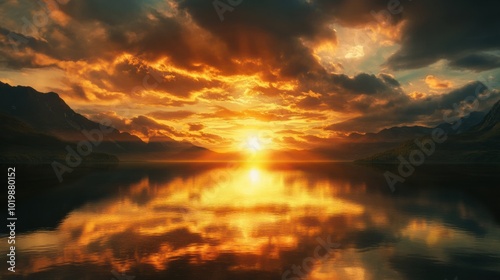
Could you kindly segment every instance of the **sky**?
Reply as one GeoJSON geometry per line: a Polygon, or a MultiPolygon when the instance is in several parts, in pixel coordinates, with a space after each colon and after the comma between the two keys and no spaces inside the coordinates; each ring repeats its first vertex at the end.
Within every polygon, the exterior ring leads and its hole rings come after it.
{"type": "Polygon", "coordinates": [[[233,151],[250,144],[269,149],[306,149],[334,144],[352,133],[376,132],[393,126],[416,125],[434,126],[445,121],[443,116],[449,113],[466,114],[467,96],[485,95],[474,109],[487,111],[500,97],[498,88],[500,77],[500,2],[491,0],[478,2],[461,0],[261,0],[106,0],[52,0],[30,1],[1,0],[0,5],[0,80],[9,84],[29,86],[43,92],[55,91],[76,111],[93,120],[111,119],[115,128],[133,133],[144,140],[158,136],[189,142],[218,151],[233,151]]]}

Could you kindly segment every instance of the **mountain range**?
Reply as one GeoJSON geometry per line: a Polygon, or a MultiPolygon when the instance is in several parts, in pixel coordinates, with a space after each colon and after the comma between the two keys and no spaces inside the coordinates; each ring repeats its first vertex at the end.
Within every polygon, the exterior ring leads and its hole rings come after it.
{"type": "MultiPolygon", "coordinates": [[[[474,124],[463,122],[460,126],[459,133],[453,133],[445,129],[449,126],[444,125],[438,126],[444,134],[442,143],[434,143],[435,146],[425,159],[427,163],[500,163],[500,101],[498,101],[484,117],[478,122],[474,124]]],[[[395,164],[401,162],[400,157],[406,159],[410,159],[411,155],[417,151],[422,150],[418,143],[428,143],[433,140],[432,136],[433,130],[426,135],[407,141],[393,148],[359,160],[359,162],[390,164],[395,164]]]]}
{"type": "Polygon", "coordinates": [[[312,153],[319,155],[327,159],[344,160],[348,161],[365,158],[398,147],[400,144],[413,139],[430,135],[435,128],[443,129],[447,134],[452,135],[460,134],[470,129],[483,120],[485,112],[473,112],[468,116],[456,121],[461,123],[460,127],[456,129],[453,128],[454,124],[446,123],[441,123],[435,127],[415,126],[399,126],[383,129],[376,133],[369,133],[363,134],[353,133],[348,136],[329,145],[311,150],[312,153]]]}
{"type": "MultiPolygon", "coordinates": [[[[0,82],[0,128],[3,132],[0,138],[1,151],[0,162],[50,163],[56,159],[62,160],[67,153],[67,146],[78,148],[78,143],[94,140],[97,144],[92,146],[92,154],[85,158],[87,162],[113,162],[119,160],[198,160],[202,159],[219,160],[244,160],[244,156],[239,153],[220,154],[187,142],[176,141],[166,136],[155,136],[145,142],[135,135],[115,129],[109,124],[99,124],[74,111],[55,92],[41,93],[30,87],[20,86],[13,86],[0,82]]],[[[483,162],[495,162],[500,158],[498,149],[500,130],[500,106],[497,102],[490,112],[474,112],[459,120],[460,125],[457,129],[454,124],[442,123],[435,127],[413,126],[404,126],[387,128],[375,133],[358,134],[354,133],[340,140],[323,147],[310,150],[295,151],[268,151],[262,160],[300,161],[305,160],[354,160],[359,158],[361,162],[384,163],[396,163],[399,155],[407,156],[417,147],[413,139],[427,140],[435,129],[440,129],[450,138],[438,148],[429,160],[439,162],[460,162],[464,161],[483,162]]]]}
{"type": "MultiPolygon", "coordinates": [[[[56,151],[65,152],[64,144],[71,143],[75,144],[81,141],[89,141],[89,138],[102,138],[97,145],[92,146],[94,152],[113,155],[122,160],[165,159],[190,159],[202,157],[213,152],[186,142],[179,142],[167,137],[152,137],[148,143],[127,132],[121,132],[108,124],[100,124],[90,120],[72,110],[55,92],[41,93],[30,87],[18,86],[14,87],[0,82],[0,122],[13,124],[17,121],[16,125],[2,127],[3,132],[14,135],[9,140],[4,137],[0,138],[4,147],[16,142],[23,147],[38,147],[42,150],[46,148],[47,143],[51,142],[52,147],[57,147],[56,151]],[[22,133],[18,133],[17,127],[22,128],[22,133]],[[59,149],[62,144],[63,149],[59,149]]],[[[33,153],[23,153],[21,148],[9,156],[4,155],[2,161],[18,159],[24,155],[33,155],[33,153]]],[[[44,156],[37,159],[31,156],[31,161],[45,161],[51,158],[47,148],[44,156]]],[[[57,159],[57,153],[53,152],[52,157],[57,159]]]]}

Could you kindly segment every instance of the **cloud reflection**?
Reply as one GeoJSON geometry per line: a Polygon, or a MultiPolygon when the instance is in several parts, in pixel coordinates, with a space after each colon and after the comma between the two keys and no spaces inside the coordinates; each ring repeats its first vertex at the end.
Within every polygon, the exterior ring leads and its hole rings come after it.
{"type": "MultiPolygon", "coordinates": [[[[73,267],[89,267],[95,269],[122,271],[146,279],[145,273],[154,279],[170,275],[168,279],[192,279],[194,275],[178,278],[183,269],[191,273],[220,271],[223,275],[258,277],[262,279],[276,279],[293,264],[300,265],[305,258],[313,255],[317,237],[328,238],[343,245],[329,258],[314,263],[306,279],[381,279],[385,277],[401,278],[397,269],[390,264],[397,255],[418,254],[425,260],[436,259],[446,263],[451,257],[450,252],[459,245],[487,252],[500,245],[491,241],[500,235],[498,228],[487,228],[484,220],[481,225],[483,234],[480,241],[474,233],[431,216],[421,217],[410,212],[420,204],[429,202],[388,197],[370,191],[366,183],[350,177],[346,179],[346,172],[337,171],[330,175],[321,175],[296,169],[278,169],[250,164],[246,166],[226,167],[211,169],[187,176],[178,176],[165,181],[153,176],[146,176],[120,189],[116,196],[89,203],[69,213],[54,231],[40,230],[20,235],[17,249],[23,260],[17,265],[24,276],[37,278],[39,274],[57,275],[73,267]]],[[[465,205],[459,204],[461,213],[467,213],[463,221],[477,215],[465,205]]],[[[440,207],[449,212],[456,204],[440,202],[425,208],[440,207]]]]}

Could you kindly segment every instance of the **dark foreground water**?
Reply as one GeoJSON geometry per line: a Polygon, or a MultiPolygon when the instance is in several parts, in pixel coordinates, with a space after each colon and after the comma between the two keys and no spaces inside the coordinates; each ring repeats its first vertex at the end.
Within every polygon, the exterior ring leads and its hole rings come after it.
{"type": "Polygon", "coordinates": [[[396,187],[396,192],[391,192],[382,175],[383,170],[343,163],[277,164],[172,164],[126,165],[112,171],[95,173],[42,192],[31,193],[17,199],[18,217],[16,243],[16,273],[8,272],[6,262],[7,240],[5,236],[0,239],[2,249],[0,279],[90,279],[94,280],[205,279],[418,279],[500,279],[500,228],[499,223],[500,183],[493,170],[433,167],[413,175],[413,179],[396,187]]]}

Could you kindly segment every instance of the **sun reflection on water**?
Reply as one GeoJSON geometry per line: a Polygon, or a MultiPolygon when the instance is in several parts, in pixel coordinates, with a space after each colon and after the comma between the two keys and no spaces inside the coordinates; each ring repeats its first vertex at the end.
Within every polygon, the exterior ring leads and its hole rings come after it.
{"type": "MultiPolygon", "coordinates": [[[[68,264],[91,263],[97,265],[107,265],[118,271],[127,271],[138,264],[148,264],[157,271],[168,270],[174,260],[186,260],[192,265],[201,265],[217,261],[228,254],[235,257],[229,269],[239,270],[283,271],[283,267],[294,262],[282,258],[291,252],[300,252],[300,260],[311,255],[312,251],[302,251],[306,247],[315,247],[317,236],[330,236],[335,240],[346,240],[373,227],[389,229],[412,242],[422,242],[434,246],[444,238],[460,237],[463,241],[466,236],[441,224],[412,220],[404,227],[394,229],[394,219],[387,208],[373,207],[367,212],[367,206],[379,204],[390,207],[387,203],[375,202],[381,198],[371,197],[373,201],[361,204],[346,198],[360,192],[365,193],[367,189],[365,184],[354,185],[349,182],[326,178],[312,178],[302,171],[294,169],[278,171],[254,164],[250,164],[236,167],[213,169],[187,177],[180,176],[164,181],[153,180],[147,176],[122,190],[116,196],[87,204],[69,213],[54,231],[39,231],[20,235],[18,249],[23,256],[22,270],[24,275],[68,264]]],[[[317,262],[307,276],[311,279],[371,279],[361,253],[345,244],[342,254],[336,254],[324,262],[317,262]]]]}
{"type": "Polygon", "coordinates": [[[25,269],[32,272],[73,260],[97,262],[111,262],[116,270],[128,269],[135,261],[152,264],[157,270],[165,269],[170,259],[177,257],[197,255],[192,261],[211,261],[221,253],[264,255],[268,258],[278,259],[281,251],[296,247],[302,234],[315,234],[314,226],[302,227],[300,218],[313,216],[319,220],[326,221],[330,215],[344,213],[351,216],[362,214],[364,207],[334,197],[330,184],[319,184],[308,190],[300,171],[288,173],[271,172],[255,165],[231,170],[220,169],[207,172],[192,178],[195,184],[191,184],[188,180],[178,178],[157,187],[146,178],[130,187],[127,193],[120,197],[91,204],[72,212],[61,224],[57,230],[45,234],[33,233],[21,237],[25,242],[21,243],[20,250],[33,250],[35,241],[40,251],[47,255],[54,255],[50,258],[30,258],[31,265],[25,269]],[[111,242],[137,243],[138,248],[142,247],[141,243],[158,236],[155,246],[158,252],[143,252],[132,259],[118,260],[107,246],[111,242]],[[181,233],[194,240],[187,240],[185,246],[175,247],[168,233],[177,238],[181,233]],[[147,203],[139,204],[133,198],[147,194],[148,198],[147,203]],[[68,247],[50,246],[55,238],[64,244],[73,244],[68,247]],[[89,245],[104,250],[99,253],[89,251],[89,245]],[[127,231],[129,238],[123,239],[115,239],[127,231]]]}

